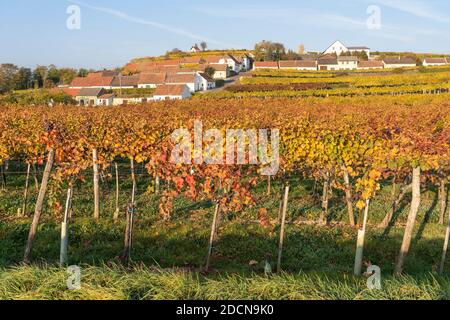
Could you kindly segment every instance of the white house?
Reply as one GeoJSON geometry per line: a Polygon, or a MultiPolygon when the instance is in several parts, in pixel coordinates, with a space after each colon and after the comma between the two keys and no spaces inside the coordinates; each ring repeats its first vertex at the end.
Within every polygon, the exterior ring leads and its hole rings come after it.
{"type": "Polygon", "coordinates": [[[337,59],[338,66],[338,70],[353,70],[357,69],[359,60],[357,57],[353,56],[339,56],[337,59]]]}
{"type": "Polygon", "coordinates": [[[385,68],[401,68],[412,67],[416,67],[416,61],[415,61],[411,58],[391,57],[383,59],[383,63],[385,68]]]}
{"type": "Polygon", "coordinates": [[[113,104],[114,98],[114,94],[104,94],[100,96],[99,96],[97,100],[97,105],[102,106],[112,106],[113,104]]]}
{"type": "Polygon", "coordinates": [[[75,99],[79,105],[84,106],[95,106],[99,105],[99,97],[107,93],[105,91],[103,88],[83,88],[79,90],[80,91],[76,94],[75,99]]]}
{"type": "Polygon", "coordinates": [[[158,86],[155,90],[153,97],[153,101],[175,100],[187,99],[191,97],[190,89],[185,85],[161,85],[163,86],[158,86]]]}
{"type": "Polygon", "coordinates": [[[139,75],[138,84],[138,88],[155,88],[160,85],[164,85],[166,78],[166,73],[142,73],[139,75]]]}
{"type": "Polygon", "coordinates": [[[447,62],[445,58],[425,58],[423,62],[423,66],[427,67],[428,66],[442,66],[447,64],[447,62]]]}
{"type": "Polygon", "coordinates": [[[326,49],[323,53],[324,54],[335,54],[339,56],[343,53],[349,52],[353,54],[359,52],[365,52],[369,58],[370,56],[370,48],[363,46],[357,46],[349,47],[345,46],[340,40],[336,41],[326,49]]]}
{"type": "Polygon", "coordinates": [[[362,70],[379,69],[383,69],[384,67],[384,65],[382,61],[360,61],[358,64],[358,69],[362,70]]]}
{"type": "Polygon", "coordinates": [[[200,70],[205,71],[207,67],[208,68],[213,68],[215,71],[213,77],[213,79],[218,80],[222,80],[227,79],[230,75],[230,69],[227,64],[208,64],[204,65],[201,65],[200,70]]]}
{"type": "Polygon", "coordinates": [[[336,41],[326,49],[323,53],[324,54],[335,54],[338,56],[345,52],[347,52],[350,50],[340,41],[336,41]]]}
{"type": "Polygon", "coordinates": [[[315,71],[317,70],[317,61],[309,60],[294,60],[292,61],[288,60],[284,60],[286,61],[279,61],[279,68],[282,69],[302,70],[315,71]]]}
{"type": "Polygon", "coordinates": [[[196,44],[192,46],[190,50],[190,52],[195,53],[200,52],[202,51],[200,47],[199,48],[198,44],[196,44]]]}
{"type": "Polygon", "coordinates": [[[174,85],[187,85],[189,88],[190,92],[193,92],[200,91],[200,86],[202,81],[202,77],[197,73],[192,73],[194,74],[167,74],[165,81],[165,84],[174,85]]]}
{"type": "Polygon", "coordinates": [[[247,54],[245,54],[241,56],[241,67],[242,71],[247,71],[252,70],[253,66],[253,59],[247,54]]]}
{"type": "Polygon", "coordinates": [[[216,88],[216,84],[215,80],[208,75],[204,73],[199,73],[199,74],[201,78],[200,89],[201,91],[205,91],[210,90],[216,88]]]}
{"type": "Polygon", "coordinates": [[[339,70],[339,67],[338,62],[336,58],[330,58],[328,59],[319,59],[318,62],[318,70],[324,71],[328,70],[329,71],[339,70]]]}

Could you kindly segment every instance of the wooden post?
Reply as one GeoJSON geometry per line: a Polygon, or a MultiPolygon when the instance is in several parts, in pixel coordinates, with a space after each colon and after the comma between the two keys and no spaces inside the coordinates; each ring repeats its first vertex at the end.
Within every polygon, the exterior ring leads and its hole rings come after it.
{"type": "Polygon", "coordinates": [[[5,190],[6,186],[6,182],[5,167],[4,163],[1,163],[0,166],[0,170],[2,181],[2,190],[5,190]]]}
{"type": "Polygon", "coordinates": [[[329,190],[329,174],[327,173],[325,178],[324,180],[322,196],[322,210],[320,220],[321,223],[325,223],[327,222],[328,212],[328,208],[329,200],[328,202],[329,190]]]}
{"type": "Polygon", "coordinates": [[[400,275],[402,272],[405,259],[409,251],[413,231],[420,203],[421,194],[420,193],[420,181],[421,171],[420,167],[413,168],[412,189],[412,195],[411,208],[409,213],[404,235],[400,251],[397,260],[394,273],[396,275],[400,275]]]}
{"type": "Polygon", "coordinates": [[[48,154],[47,161],[43,175],[40,190],[36,204],[32,223],[30,229],[24,255],[24,262],[29,264],[31,257],[32,249],[38,225],[42,211],[46,193],[51,171],[53,166],[55,153],[55,148],[51,148],[48,154]]]}
{"type": "Polygon", "coordinates": [[[450,210],[448,210],[449,212],[448,221],[447,225],[446,232],[443,249],[442,254],[441,261],[439,269],[439,273],[443,275],[445,263],[447,251],[448,251],[448,247],[450,235],[450,210]]]}
{"type": "Polygon", "coordinates": [[[366,228],[368,217],[370,200],[366,200],[366,204],[364,212],[363,224],[361,229],[358,230],[357,243],[357,245],[355,257],[354,272],[355,276],[360,276],[361,274],[362,269],[363,253],[365,237],[366,228]]]}
{"type": "Polygon", "coordinates": [[[351,189],[349,174],[346,166],[344,165],[341,167],[343,168],[344,176],[345,192],[347,205],[349,220],[349,222],[351,226],[355,226],[355,220],[354,216],[353,205],[351,189]]]}
{"type": "Polygon", "coordinates": [[[289,186],[288,184],[285,188],[285,192],[283,202],[282,216],[281,223],[280,235],[278,252],[277,273],[281,272],[281,267],[282,253],[284,241],[285,229],[285,225],[287,210],[288,201],[289,193],[289,186]]]}
{"type": "Polygon", "coordinates": [[[217,220],[220,208],[220,206],[217,202],[215,209],[213,217],[213,222],[212,222],[210,238],[208,247],[207,256],[206,260],[205,271],[208,271],[209,270],[210,262],[210,258],[212,253],[213,245],[214,240],[216,232],[217,220]]]}
{"type": "Polygon", "coordinates": [[[65,265],[67,263],[68,259],[67,260],[68,252],[68,229],[69,217],[69,213],[71,209],[72,197],[72,188],[73,187],[69,186],[67,194],[67,197],[65,210],[64,219],[61,225],[61,237],[60,258],[60,265],[61,267],[65,265]]]}
{"type": "Polygon", "coordinates": [[[126,264],[130,264],[131,259],[132,237],[133,229],[134,218],[133,218],[135,211],[133,204],[129,204],[127,208],[126,217],[126,224],[125,235],[124,248],[123,259],[125,260],[126,264]]]}
{"type": "Polygon", "coordinates": [[[39,191],[38,173],[38,171],[37,167],[35,163],[33,163],[33,175],[35,183],[35,187],[36,191],[39,191]]]}
{"type": "Polygon", "coordinates": [[[119,204],[119,191],[120,193],[119,184],[119,176],[118,167],[117,163],[114,163],[115,167],[116,188],[116,192],[115,205],[116,207],[114,215],[114,221],[117,221],[119,217],[119,211],[120,213],[119,204]]]}
{"type": "Polygon", "coordinates": [[[135,203],[135,194],[137,190],[137,186],[135,172],[134,160],[132,159],[130,162],[131,169],[132,185],[132,198],[131,202],[133,205],[134,207],[135,203]]]}
{"type": "Polygon", "coordinates": [[[267,177],[267,196],[270,196],[271,194],[271,177],[269,174],[267,177]]]}
{"type": "Polygon", "coordinates": [[[29,175],[30,177],[31,164],[29,163],[28,162],[27,171],[25,186],[22,209],[21,216],[26,216],[27,202],[28,191],[29,185],[29,175]]]}
{"type": "Polygon", "coordinates": [[[438,198],[439,198],[440,210],[440,214],[439,223],[444,225],[446,206],[447,195],[446,184],[446,177],[442,176],[440,179],[439,188],[439,194],[438,198]]]}
{"type": "Polygon", "coordinates": [[[160,180],[159,176],[156,176],[155,179],[155,194],[159,194],[160,188],[160,180]]]}
{"type": "Polygon", "coordinates": [[[93,172],[94,192],[94,218],[99,220],[100,216],[100,201],[99,180],[98,160],[98,156],[97,149],[94,148],[92,154],[93,152],[93,172]]]}

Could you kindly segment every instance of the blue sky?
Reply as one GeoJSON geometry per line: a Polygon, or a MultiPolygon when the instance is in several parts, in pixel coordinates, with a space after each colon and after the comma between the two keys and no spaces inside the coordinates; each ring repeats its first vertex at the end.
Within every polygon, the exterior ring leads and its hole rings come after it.
{"type": "Polygon", "coordinates": [[[341,0],[337,1],[323,0],[308,1],[304,0],[232,0],[222,1],[200,0],[82,0],[78,1],[56,0],[5,0],[0,2],[0,33],[2,44],[0,51],[0,63],[8,62],[23,66],[34,67],[38,64],[54,64],[61,67],[78,67],[101,68],[121,66],[134,57],[159,55],[172,48],[189,49],[191,45],[204,39],[211,48],[252,48],[255,42],[265,39],[284,43],[288,48],[297,49],[302,42],[309,51],[323,51],[337,38],[349,46],[363,45],[379,50],[450,53],[450,0],[341,0]],[[65,24],[68,18],[67,7],[76,3],[81,8],[81,30],[69,30],[65,24]],[[368,17],[367,8],[371,5],[377,5],[381,10],[381,30],[371,30],[366,27],[368,17]]]}

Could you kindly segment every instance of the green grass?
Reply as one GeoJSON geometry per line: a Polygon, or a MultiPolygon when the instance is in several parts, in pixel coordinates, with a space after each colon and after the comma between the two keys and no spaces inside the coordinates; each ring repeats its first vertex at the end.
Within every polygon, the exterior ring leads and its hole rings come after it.
{"type": "MultiPolygon", "coordinates": [[[[390,185],[384,186],[371,205],[368,231],[365,244],[364,263],[378,265],[382,271],[383,290],[379,291],[366,290],[365,279],[352,277],[357,230],[345,225],[346,210],[342,194],[336,191],[330,205],[331,225],[325,227],[309,224],[320,215],[319,195],[314,193],[313,182],[292,180],[285,241],[282,262],[283,274],[266,277],[262,271],[267,255],[274,270],[276,265],[279,231],[276,221],[280,184],[274,180],[272,196],[265,196],[266,185],[264,181],[257,187],[258,206],[239,213],[230,214],[224,217],[211,261],[211,270],[207,275],[200,272],[205,260],[213,209],[212,204],[207,202],[194,203],[181,197],[175,201],[175,209],[171,222],[164,222],[158,215],[158,196],[147,192],[151,179],[146,175],[139,176],[137,212],[132,253],[133,267],[127,268],[121,267],[118,257],[122,254],[125,225],[122,211],[119,223],[112,222],[114,208],[114,181],[102,183],[102,208],[100,221],[96,222],[92,219],[92,187],[88,173],[85,182],[76,184],[73,205],[73,218],[70,222],[69,265],[82,265],[82,291],[66,290],[66,271],[57,267],[59,256],[60,218],[48,203],[39,227],[33,253],[33,264],[29,266],[20,265],[31,218],[15,218],[17,208],[21,207],[24,181],[24,174],[7,174],[7,190],[0,192],[0,299],[325,299],[447,299],[450,293],[449,278],[435,275],[434,270],[440,259],[445,230],[444,226],[436,224],[438,213],[435,190],[424,192],[411,249],[405,267],[405,276],[397,278],[391,277],[403,234],[403,225],[409,207],[407,198],[397,214],[397,224],[388,233],[375,227],[389,208],[391,196],[390,185]],[[263,207],[269,211],[272,227],[264,228],[257,222],[257,211],[263,207]]],[[[128,176],[126,164],[121,164],[121,205],[123,210],[130,198],[131,182],[128,176]]],[[[36,194],[32,183],[28,214],[32,212],[36,194]]],[[[51,186],[54,196],[64,202],[64,192],[51,186]]],[[[11,166],[10,171],[23,171],[23,168],[11,166]]],[[[446,266],[445,275],[450,271],[450,265],[446,266]]]]}

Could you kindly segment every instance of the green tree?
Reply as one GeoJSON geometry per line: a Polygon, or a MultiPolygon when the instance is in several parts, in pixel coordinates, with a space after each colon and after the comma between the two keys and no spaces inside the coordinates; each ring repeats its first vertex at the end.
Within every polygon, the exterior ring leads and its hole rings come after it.
{"type": "Polygon", "coordinates": [[[216,69],[210,66],[209,66],[205,68],[205,74],[209,75],[207,76],[213,77],[216,71],[216,69]]]}
{"type": "Polygon", "coordinates": [[[15,85],[14,81],[19,69],[16,65],[12,64],[1,64],[0,67],[0,93],[4,93],[13,90],[15,85]]]}

